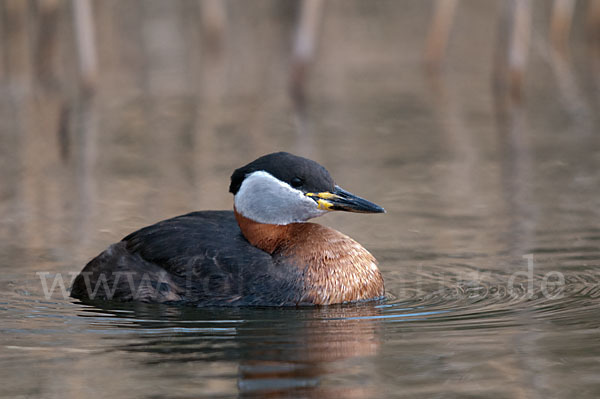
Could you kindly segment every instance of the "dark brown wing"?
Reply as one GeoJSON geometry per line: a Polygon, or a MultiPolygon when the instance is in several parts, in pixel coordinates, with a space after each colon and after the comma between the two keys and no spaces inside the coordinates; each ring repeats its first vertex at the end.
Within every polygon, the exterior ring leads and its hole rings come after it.
{"type": "Polygon", "coordinates": [[[71,296],[82,299],[158,302],[178,302],[201,305],[295,305],[302,294],[301,273],[293,266],[274,261],[271,255],[250,245],[242,235],[232,211],[205,211],[191,213],[166,220],[141,229],[127,236],[119,243],[113,245],[89,262],[74,282],[71,296]]]}

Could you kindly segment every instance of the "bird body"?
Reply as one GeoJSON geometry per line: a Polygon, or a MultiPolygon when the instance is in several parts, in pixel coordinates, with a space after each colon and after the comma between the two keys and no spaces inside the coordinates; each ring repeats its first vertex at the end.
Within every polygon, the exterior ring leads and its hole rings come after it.
{"type": "Polygon", "coordinates": [[[162,221],[132,233],[91,260],[73,282],[71,296],[84,300],[110,300],[189,304],[199,306],[277,306],[324,305],[381,298],[384,294],[384,284],[375,259],[365,248],[349,237],[333,229],[305,221],[334,209],[362,212],[383,212],[382,208],[347,192],[334,185],[327,171],[315,162],[286,153],[276,153],[267,155],[235,171],[229,189],[234,195],[234,211],[207,211],[195,212],[162,221]]]}

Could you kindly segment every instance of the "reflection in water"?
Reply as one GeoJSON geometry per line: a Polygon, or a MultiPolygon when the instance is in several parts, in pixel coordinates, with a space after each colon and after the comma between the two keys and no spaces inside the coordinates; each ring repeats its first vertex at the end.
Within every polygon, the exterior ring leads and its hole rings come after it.
{"type": "Polygon", "coordinates": [[[127,343],[120,339],[108,350],[135,354],[135,358],[143,361],[142,368],[161,365],[165,378],[186,379],[186,375],[174,376],[174,370],[189,369],[210,369],[211,364],[224,361],[237,363],[237,385],[242,396],[267,395],[271,397],[287,397],[293,394],[305,397],[372,397],[372,392],[351,379],[353,369],[339,370],[345,364],[369,362],[370,357],[376,356],[380,345],[381,311],[374,303],[355,306],[334,306],[326,308],[276,309],[192,309],[142,305],[136,307],[108,308],[103,311],[115,317],[100,323],[94,321],[99,310],[86,309],[79,315],[86,318],[88,310],[93,329],[105,326],[120,327],[127,331],[127,343]],[[343,387],[329,385],[328,379],[334,375],[347,381],[343,387]]]}
{"type": "Polygon", "coordinates": [[[94,106],[94,99],[89,96],[75,106],[80,108],[75,110],[76,119],[74,125],[74,131],[77,142],[73,159],[76,164],[75,168],[77,175],[75,179],[77,186],[77,206],[78,212],[77,216],[78,224],[78,228],[75,232],[75,236],[85,245],[88,241],[90,228],[89,224],[92,217],[94,199],[96,196],[96,179],[93,172],[97,158],[97,128],[98,130],[97,110],[94,106]]]}
{"type": "Polygon", "coordinates": [[[529,252],[532,246],[533,232],[539,212],[536,208],[536,203],[532,195],[533,175],[529,131],[524,110],[521,105],[510,102],[496,105],[499,146],[501,161],[501,181],[502,193],[507,209],[506,213],[510,215],[506,232],[507,248],[508,253],[515,258],[529,252]]]}

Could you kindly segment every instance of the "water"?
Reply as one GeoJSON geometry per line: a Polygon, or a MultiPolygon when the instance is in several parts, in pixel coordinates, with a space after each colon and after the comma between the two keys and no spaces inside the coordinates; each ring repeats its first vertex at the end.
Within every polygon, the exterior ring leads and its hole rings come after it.
{"type": "Polygon", "coordinates": [[[151,1],[140,18],[129,25],[122,22],[135,15],[135,6],[113,5],[99,14],[109,24],[99,36],[104,72],[96,97],[86,100],[64,94],[70,90],[40,89],[18,70],[3,81],[0,120],[0,398],[138,397],[382,397],[597,398],[600,394],[600,158],[597,78],[587,70],[580,34],[574,36],[572,85],[565,86],[547,59],[542,17],[537,17],[525,101],[499,111],[489,85],[490,59],[481,49],[494,38],[488,27],[495,11],[474,3],[460,15],[473,25],[457,30],[443,77],[436,82],[426,79],[420,67],[420,51],[429,4],[407,6],[399,18],[389,16],[396,3],[381,2],[366,16],[358,3],[340,2],[329,6],[319,57],[311,78],[311,100],[306,110],[294,110],[285,93],[287,10],[270,24],[255,26],[272,3],[230,17],[235,20],[224,53],[195,73],[187,67],[198,60],[186,41],[166,48],[152,33],[156,23],[163,35],[185,36],[193,23],[151,1]],[[389,299],[365,304],[295,309],[200,309],[150,305],[87,306],[62,295],[60,282],[68,283],[90,258],[131,231],[164,218],[198,209],[229,209],[228,179],[232,170],[262,154],[277,150],[292,151],[323,163],[342,187],[386,207],[387,215],[332,214],[318,220],[357,239],[379,259],[389,299]],[[110,39],[141,24],[143,32],[117,45],[110,39]],[[356,27],[342,40],[338,33],[346,23],[356,27]],[[404,51],[396,51],[398,37],[403,37],[404,51]],[[171,18],[183,18],[185,23],[170,25],[171,18]],[[131,44],[143,39],[143,50],[131,44]]]}

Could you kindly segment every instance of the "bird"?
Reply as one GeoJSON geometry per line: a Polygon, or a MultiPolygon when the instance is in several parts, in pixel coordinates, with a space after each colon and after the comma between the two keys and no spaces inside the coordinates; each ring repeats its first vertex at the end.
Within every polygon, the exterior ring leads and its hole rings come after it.
{"type": "Polygon", "coordinates": [[[231,176],[229,191],[234,195],[232,211],[197,211],[161,221],[131,233],[93,258],[74,279],[70,295],[83,302],[102,303],[106,301],[160,303],[197,306],[319,306],[385,299],[384,281],[375,257],[355,240],[336,230],[307,220],[335,211],[366,213],[385,213],[385,209],[338,186],[325,168],[315,161],[285,152],[277,152],[265,155],[235,170],[231,176]]]}

